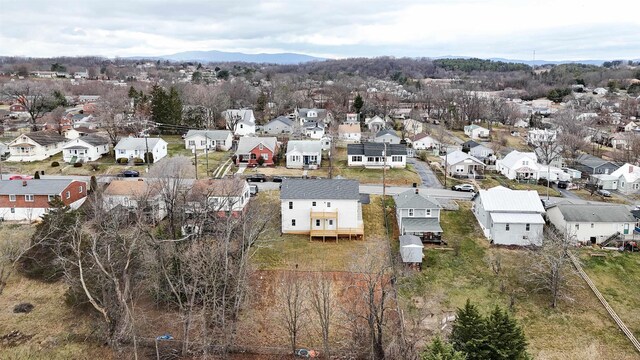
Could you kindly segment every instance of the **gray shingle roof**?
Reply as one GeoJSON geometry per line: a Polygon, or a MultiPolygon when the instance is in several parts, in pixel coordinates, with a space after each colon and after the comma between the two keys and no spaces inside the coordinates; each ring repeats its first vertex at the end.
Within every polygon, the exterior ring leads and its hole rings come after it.
{"type": "Polygon", "coordinates": [[[613,164],[615,163],[587,154],[581,154],[575,161],[585,166],[592,168],[596,168],[605,164],[609,163],[613,164]]]}
{"type": "Polygon", "coordinates": [[[261,144],[269,149],[274,152],[277,145],[277,139],[274,137],[254,137],[244,136],[239,139],[238,146],[236,152],[238,154],[249,154],[253,149],[261,144]]]}
{"type": "Polygon", "coordinates": [[[405,232],[430,232],[439,233],[443,232],[442,228],[441,228],[437,218],[419,218],[415,217],[413,218],[407,217],[402,219],[402,226],[405,232]]]}
{"type": "Polygon", "coordinates": [[[425,195],[420,193],[418,189],[417,189],[412,189],[396,195],[395,201],[397,209],[398,208],[429,209],[437,209],[442,208],[436,200],[425,195]],[[416,190],[418,192],[416,195],[416,190]]]}
{"type": "Polygon", "coordinates": [[[144,138],[137,138],[130,137],[126,138],[122,138],[115,147],[115,150],[123,149],[126,150],[133,150],[146,151],[148,145],[148,149],[151,150],[160,142],[164,142],[164,140],[160,138],[150,138],[152,137],[144,138]]]}
{"type": "Polygon", "coordinates": [[[80,140],[85,142],[90,145],[97,146],[102,145],[109,144],[108,140],[100,136],[96,135],[86,135],[88,136],[83,136],[79,138],[80,140]]]}
{"type": "Polygon", "coordinates": [[[635,218],[626,206],[622,205],[607,205],[585,204],[559,204],[557,207],[563,215],[565,221],[570,222],[635,222],[635,218]]]}
{"type": "MultiPolygon", "coordinates": [[[[368,143],[354,144],[347,144],[347,154],[350,155],[379,156],[381,156],[386,144],[380,143],[366,142],[368,143]]],[[[387,152],[387,156],[400,155],[407,155],[407,149],[405,145],[399,144],[387,144],[386,147],[387,152]]]]}
{"type": "Polygon", "coordinates": [[[38,144],[42,146],[59,143],[62,142],[66,142],[67,139],[57,133],[53,132],[41,131],[37,131],[39,132],[34,132],[23,134],[38,144]]]}
{"type": "Polygon", "coordinates": [[[338,179],[315,179],[311,180],[297,179],[284,179],[281,188],[281,199],[307,199],[311,200],[316,199],[339,200],[359,200],[359,184],[356,180],[338,179]]]}
{"type": "Polygon", "coordinates": [[[400,250],[402,261],[406,263],[421,263],[423,258],[423,250],[424,246],[421,241],[419,237],[412,235],[403,235],[399,237],[400,243],[400,250]]]}
{"type": "Polygon", "coordinates": [[[399,138],[399,137],[395,131],[393,130],[387,129],[379,131],[376,135],[376,139],[377,137],[381,137],[385,135],[389,135],[394,137],[399,138]]]}
{"type": "Polygon", "coordinates": [[[24,195],[28,194],[39,195],[59,195],[74,180],[64,179],[37,179],[33,180],[25,180],[27,185],[23,187],[23,180],[4,180],[0,181],[0,195],[24,195]]]}
{"type": "Polygon", "coordinates": [[[265,125],[266,126],[272,123],[276,122],[280,122],[286,125],[287,126],[293,126],[293,120],[285,116],[278,116],[265,125]]]}
{"type": "Polygon", "coordinates": [[[211,140],[226,140],[231,133],[229,130],[189,130],[185,136],[185,140],[193,136],[200,135],[204,136],[211,140]]]}
{"type": "Polygon", "coordinates": [[[322,151],[322,145],[321,141],[305,140],[290,140],[287,145],[287,155],[294,150],[307,153],[312,152],[317,153],[321,155],[322,151]]]}

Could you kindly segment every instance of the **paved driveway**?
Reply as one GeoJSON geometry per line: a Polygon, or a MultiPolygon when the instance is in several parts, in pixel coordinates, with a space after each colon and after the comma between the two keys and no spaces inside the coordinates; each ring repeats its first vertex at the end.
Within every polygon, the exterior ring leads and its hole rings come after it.
{"type": "Polygon", "coordinates": [[[409,158],[408,163],[413,165],[415,169],[421,177],[423,187],[438,189],[444,188],[428,164],[418,159],[413,158],[409,158]]]}

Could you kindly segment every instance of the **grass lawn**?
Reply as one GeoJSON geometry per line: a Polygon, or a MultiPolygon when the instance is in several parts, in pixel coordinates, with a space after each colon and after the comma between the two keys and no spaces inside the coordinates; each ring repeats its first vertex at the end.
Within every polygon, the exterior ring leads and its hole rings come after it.
{"type": "MultiPolygon", "coordinates": [[[[574,275],[572,282],[579,286],[572,289],[572,301],[562,301],[557,309],[550,309],[548,296],[531,291],[522,281],[523,265],[528,254],[526,250],[513,250],[491,247],[481,233],[468,203],[461,203],[460,211],[443,213],[441,223],[445,238],[454,251],[445,251],[426,248],[422,272],[412,273],[400,281],[400,291],[406,311],[405,319],[422,319],[424,312],[436,317],[433,327],[424,326],[417,331],[427,334],[437,334],[441,325],[440,320],[460,307],[469,299],[478,305],[482,312],[486,313],[496,305],[508,309],[512,293],[514,301],[513,313],[522,325],[529,344],[529,352],[535,359],[636,359],[637,354],[629,342],[619,330],[584,282],[574,275]],[[491,256],[500,256],[502,260],[502,271],[496,276],[487,261],[491,256]]],[[[632,272],[635,281],[626,286],[627,290],[618,292],[621,302],[626,300],[630,311],[636,304],[640,272],[632,272]]],[[[626,271],[620,263],[619,275],[622,282],[626,271]]],[[[606,278],[614,275],[602,268],[601,274],[606,278]]]]}
{"type": "MultiPolygon", "coordinates": [[[[333,239],[327,239],[325,243],[316,238],[311,242],[308,235],[280,234],[280,219],[279,212],[271,226],[257,244],[253,259],[254,264],[258,270],[270,270],[291,269],[298,265],[298,269],[306,271],[348,271],[354,258],[366,252],[368,247],[381,252],[381,257],[386,249],[384,245],[384,236],[385,232],[381,202],[381,196],[375,196],[371,197],[371,203],[363,206],[363,218],[365,225],[365,240],[349,240],[341,237],[337,242],[333,239]]],[[[262,199],[273,202],[274,210],[279,208],[278,192],[266,191],[259,194],[262,199]]]]}
{"type": "Polygon", "coordinates": [[[619,196],[614,193],[611,194],[611,197],[606,197],[599,195],[595,193],[592,196],[591,191],[584,189],[577,190],[572,190],[570,191],[583,199],[593,201],[597,201],[618,204],[627,204],[628,202],[627,200],[619,196]]]}
{"type": "MultiPolygon", "coordinates": [[[[515,181],[508,179],[502,175],[497,173],[486,173],[486,179],[481,181],[485,189],[500,185],[511,189],[518,190],[535,190],[542,196],[547,195],[547,189],[545,186],[541,185],[526,183],[519,183],[515,181]]],[[[558,190],[552,187],[549,190],[549,196],[558,197],[562,196],[558,190]]]]}
{"type": "MultiPolygon", "coordinates": [[[[340,160],[334,169],[334,176],[341,176],[348,179],[354,179],[364,184],[371,183],[382,184],[383,170],[381,169],[372,169],[348,167],[346,161],[340,160]]],[[[389,185],[410,185],[414,183],[421,184],[421,179],[419,175],[415,170],[412,165],[407,165],[406,169],[387,169],[386,174],[386,183],[389,185]]]]}

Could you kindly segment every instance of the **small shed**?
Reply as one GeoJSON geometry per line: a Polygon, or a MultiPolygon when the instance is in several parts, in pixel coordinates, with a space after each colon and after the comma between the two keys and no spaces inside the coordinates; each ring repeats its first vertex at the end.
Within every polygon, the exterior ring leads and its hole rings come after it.
{"type": "Polygon", "coordinates": [[[400,243],[400,252],[401,258],[403,263],[410,267],[416,267],[421,270],[422,261],[424,256],[423,251],[424,246],[421,240],[418,236],[412,235],[403,235],[399,237],[400,243]]]}

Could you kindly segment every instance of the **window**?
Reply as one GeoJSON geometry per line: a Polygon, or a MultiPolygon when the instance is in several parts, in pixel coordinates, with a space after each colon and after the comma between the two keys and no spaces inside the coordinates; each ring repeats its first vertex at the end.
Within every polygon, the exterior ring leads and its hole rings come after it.
{"type": "Polygon", "coordinates": [[[525,227],[526,232],[527,231],[530,231],[530,224],[527,223],[525,227]]]}
{"type": "Polygon", "coordinates": [[[414,209],[408,209],[408,215],[409,217],[413,217],[414,215],[414,209]]]}
{"type": "Polygon", "coordinates": [[[9,196],[9,201],[11,202],[15,202],[16,200],[16,195],[12,194],[10,195],[9,196]]]}
{"type": "Polygon", "coordinates": [[[206,145],[206,140],[202,140],[201,143],[202,146],[206,145]]]}
{"type": "Polygon", "coordinates": [[[327,202],[327,208],[330,208],[331,206],[331,202],[327,202]]]}
{"type": "Polygon", "coordinates": [[[195,140],[189,140],[188,144],[190,145],[188,146],[195,146],[195,140]]]}
{"type": "Polygon", "coordinates": [[[358,155],[359,156],[352,156],[352,161],[355,162],[362,162],[362,156],[358,155]]]}
{"type": "Polygon", "coordinates": [[[576,224],[575,227],[576,230],[579,230],[579,224],[576,224]]]}
{"type": "Polygon", "coordinates": [[[11,212],[12,214],[15,213],[15,208],[11,208],[11,212]]]}
{"type": "Polygon", "coordinates": [[[70,195],[70,191],[67,191],[66,194],[66,199],[69,199],[71,194],[70,195]]]}
{"type": "Polygon", "coordinates": [[[426,216],[431,216],[431,209],[427,209],[425,210],[426,216]]]}
{"type": "Polygon", "coordinates": [[[83,193],[83,186],[79,186],[79,193],[83,193]]]}
{"type": "Polygon", "coordinates": [[[367,161],[370,162],[374,162],[375,158],[374,160],[374,157],[367,157],[367,161]]]}
{"type": "Polygon", "coordinates": [[[594,223],[591,223],[590,225],[593,230],[594,227],[594,223]]]}
{"type": "Polygon", "coordinates": [[[313,207],[317,206],[316,205],[316,201],[313,201],[312,204],[313,207]]]}
{"type": "Polygon", "coordinates": [[[329,225],[332,226],[333,224],[333,220],[331,219],[329,219],[329,225]]]}
{"type": "Polygon", "coordinates": [[[269,158],[269,154],[263,154],[261,155],[266,162],[269,158]]]}
{"type": "Polygon", "coordinates": [[[262,150],[263,150],[264,147],[262,143],[259,144],[259,149],[262,150]]]}
{"type": "Polygon", "coordinates": [[[257,157],[255,153],[251,153],[250,158],[250,159],[255,160],[257,159],[257,157]]]}
{"type": "Polygon", "coordinates": [[[293,209],[293,202],[289,201],[291,202],[288,203],[289,209],[293,209]]]}
{"type": "Polygon", "coordinates": [[[402,162],[402,156],[392,156],[392,162],[402,162]]]}
{"type": "Polygon", "coordinates": [[[33,202],[34,200],[34,195],[25,195],[24,198],[25,196],[25,201],[28,202],[33,202]]]}
{"type": "Polygon", "coordinates": [[[321,222],[319,219],[316,219],[316,227],[319,227],[321,222]]]}
{"type": "Polygon", "coordinates": [[[524,160],[523,163],[524,166],[527,166],[528,165],[528,161],[524,160]]]}
{"type": "Polygon", "coordinates": [[[48,195],[48,202],[50,202],[54,200],[55,199],[55,195],[48,195]]]}
{"type": "Polygon", "coordinates": [[[507,231],[510,231],[510,224],[507,223],[505,227],[506,232],[507,231]]]}
{"type": "Polygon", "coordinates": [[[291,226],[296,226],[296,221],[297,220],[293,219],[291,221],[291,226]]]}

